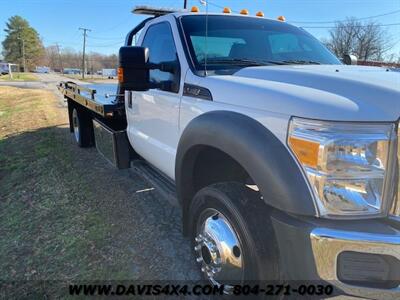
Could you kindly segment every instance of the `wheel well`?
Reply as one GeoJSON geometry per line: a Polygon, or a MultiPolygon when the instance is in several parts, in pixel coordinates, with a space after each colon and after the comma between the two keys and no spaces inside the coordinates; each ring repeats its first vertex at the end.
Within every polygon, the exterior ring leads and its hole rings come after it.
{"type": "Polygon", "coordinates": [[[201,145],[202,146],[195,146],[186,157],[183,169],[185,170],[185,174],[182,174],[183,177],[181,183],[181,197],[180,199],[183,211],[183,229],[184,235],[188,235],[188,217],[187,212],[191,201],[196,193],[204,187],[220,182],[238,182],[244,185],[254,186],[257,185],[242,165],[228,154],[214,147],[201,145]]]}
{"type": "Polygon", "coordinates": [[[201,146],[194,163],[193,176],[193,192],[195,193],[204,187],[218,182],[235,181],[250,185],[255,184],[245,169],[233,158],[224,152],[216,148],[208,146],[201,146]]]}

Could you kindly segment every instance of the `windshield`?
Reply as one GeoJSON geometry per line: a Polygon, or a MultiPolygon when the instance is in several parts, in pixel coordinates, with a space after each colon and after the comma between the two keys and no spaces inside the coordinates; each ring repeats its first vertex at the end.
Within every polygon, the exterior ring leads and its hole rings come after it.
{"type": "Polygon", "coordinates": [[[339,60],[324,46],[315,38],[302,29],[285,23],[261,18],[255,18],[236,16],[208,15],[208,31],[206,36],[206,16],[202,15],[182,16],[181,21],[191,57],[195,68],[199,71],[203,71],[207,63],[207,71],[229,69],[234,69],[251,66],[266,65],[301,64],[342,64],[339,60]]]}

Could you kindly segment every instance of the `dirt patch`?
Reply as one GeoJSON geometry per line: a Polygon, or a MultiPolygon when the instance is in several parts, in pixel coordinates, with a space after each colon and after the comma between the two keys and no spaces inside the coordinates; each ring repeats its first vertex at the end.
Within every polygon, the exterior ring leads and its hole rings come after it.
{"type": "Polygon", "coordinates": [[[118,171],[102,159],[93,148],[87,149],[78,148],[71,137],[67,123],[66,109],[62,108],[54,95],[47,91],[0,87],[0,282],[17,282],[17,285],[7,290],[7,298],[52,298],[60,296],[59,285],[54,285],[54,279],[64,287],[70,283],[98,280],[175,280],[198,279],[199,275],[191,257],[190,243],[181,236],[181,213],[159,196],[156,190],[142,191],[152,187],[139,176],[132,177],[127,171],[118,171]]]}

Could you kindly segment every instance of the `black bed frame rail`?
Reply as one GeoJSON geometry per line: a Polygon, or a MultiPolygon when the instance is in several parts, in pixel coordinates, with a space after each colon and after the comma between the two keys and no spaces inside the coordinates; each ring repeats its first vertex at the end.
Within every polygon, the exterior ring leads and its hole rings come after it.
{"type": "Polygon", "coordinates": [[[124,103],[119,102],[112,104],[103,104],[95,101],[96,90],[85,87],[77,84],[73,82],[60,82],[58,86],[59,91],[64,95],[64,97],[72,101],[76,102],[104,118],[114,118],[121,115],[124,115],[124,103]],[[87,92],[89,96],[83,95],[81,93],[82,91],[87,92]]]}

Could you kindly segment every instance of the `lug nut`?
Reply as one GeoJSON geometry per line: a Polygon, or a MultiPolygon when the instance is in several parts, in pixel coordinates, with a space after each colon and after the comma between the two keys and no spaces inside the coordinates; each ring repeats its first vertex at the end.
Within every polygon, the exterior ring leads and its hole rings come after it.
{"type": "Polygon", "coordinates": [[[199,243],[203,240],[202,239],[199,235],[198,237],[195,237],[195,241],[198,243],[199,243]]]}
{"type": "Polygon", "coordinates": [[[194,247],[194,250],[197,251],[201,250],[201,245],[198,245],[194,247]]]}
{"type": "Polygon", "coordinates": [[[198,257],[196,260],[198,263],[203,262],[203,258],[202,257],[198,257]]]}

